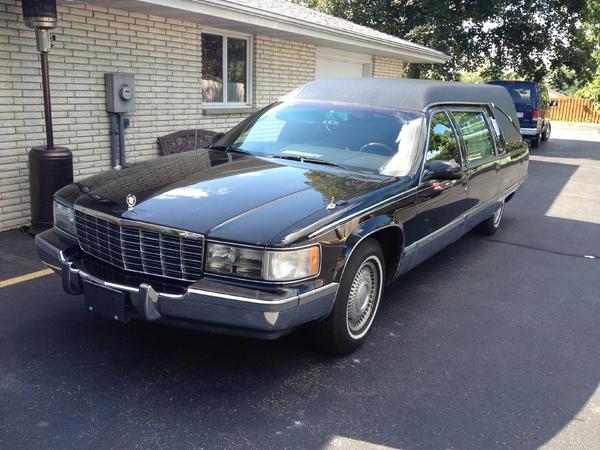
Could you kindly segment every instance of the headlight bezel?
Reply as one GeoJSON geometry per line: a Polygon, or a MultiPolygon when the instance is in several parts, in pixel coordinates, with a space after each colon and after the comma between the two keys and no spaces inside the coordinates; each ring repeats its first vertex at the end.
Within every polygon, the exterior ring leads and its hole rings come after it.
{"type": "MultiPolygon", "coordinates": [[[[274,284],[290,284],[304,281],[318,277],[321,273],[322,259],[322,248],[320,243],[313,243],[295,247],[285,248],[263,247],[240,244],[221,241],[206,240],[205,253],[204,273],[209,275],[247,281],[274,284]],[[214,261],[211,265],[211,250],[215,247],[227,247],[241,252],[260,253],[262,257],[260,260],[261,264],[260,269],[260,275],[256,276],[250,276],[233,271],[221,271],[215,270],[214,261]],[[268,265],[274,260],[274,256],[285,255],[288,257],[294,253],[300,253],[303,252],[309,252],[310,254],[308,270],[302,276],[298,276],[283,278],[274,277],[273,271],[268,269],[268,265]],[[315,255],[317,259],[316,263],[312,262],[315,255]]],[[[231,264],[238,261],[234,260],[231,264]]]]}
{"type": "Polygon", "coordinates": [[[53,223],[54,227],[72,237],[76,238],[77,235],[75,219],[75,210],[73,206],[70,206],[54,198],[53,201],[53,223]]]}

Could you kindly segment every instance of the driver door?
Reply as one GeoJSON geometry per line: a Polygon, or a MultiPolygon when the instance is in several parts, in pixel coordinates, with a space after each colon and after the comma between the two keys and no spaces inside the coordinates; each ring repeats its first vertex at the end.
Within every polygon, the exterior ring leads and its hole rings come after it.
{"type": "Polygon", "coordinates": [[[461,151],[461,145],[452,121],[444,109],[436,109],[431,112],[428,122],[428,140],[424,158],[424,163],[417,195],[416,237],[418,242],[418,260],[423,260],[430,256],[462,235],[464,222],[464,216],[469,207],[469,202],[467,196],[467,187],[468,179],[464,170],[464,158],[461,151]],[[434,161],[440,162],[454,166],[458,165],[461,169],[458,179],[438,179],[431,168],[434,161]]]}

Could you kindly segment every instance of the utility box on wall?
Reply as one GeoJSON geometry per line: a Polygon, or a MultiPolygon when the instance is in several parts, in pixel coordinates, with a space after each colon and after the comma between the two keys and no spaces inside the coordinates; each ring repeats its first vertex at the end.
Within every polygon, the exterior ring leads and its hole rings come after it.
{"type": "Polygon", "coordinates": [[[134,74],[122,73],[105,73],[106,103],[106,111],[112,113],[127,113],[135,111],[135,79],[134,74]]]}

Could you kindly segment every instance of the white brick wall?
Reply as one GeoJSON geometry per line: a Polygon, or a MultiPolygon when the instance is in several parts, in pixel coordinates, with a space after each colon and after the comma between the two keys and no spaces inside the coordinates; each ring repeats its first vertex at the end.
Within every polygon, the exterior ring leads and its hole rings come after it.
{"type": "Polygon", "coordinates": [[[404,62],[398,59],[377,56],[373,56],[373,77],[382,78],[396,78],[404,76],[404,72],[405,66],[404,62]]]}
{"type": "MultiPolygon", "coordinates": [[[[133,162],[159,155],[157,137],[174,131],[195,127],[216,130],[226,130],[240,121],[247,114],[203,114],[201,106],[201,75],[200,25],[193,23],[85,4],[59,7],[59,27],[54,31],[57,39],[49,55],[55,145],[68,147],[74,154],[74,173],[76,179],[110,169],[109,115],[105,112],[104,72],[135,72],[137,111],[129,115],[131,125],[126,131],[127,159],[133,162]]],[[[30,147],[43,144],[45,140],[39,57],[35,44],[34,32],[23,25],[20,2],[16,0],[0,0],[0,231],[29,223],[29,192],[27,154],[30,147]]],[[[253,39],[253,107],[263,106],[315,77],[315,46],[307,43],[286,40],[257,34],[253,39]]],[[[402,61],[375,57],[373,63],[373,76],[401,76],[403,69],[402,61]]]]}
{"type": "MultiPolygon", "coordinates": [[[[55,145],[68,147],[74,154],[74,170],[76,179],[110,169],[109,115],[105,112],[104,72],[133,72],[136,77],[136,112],[130,115],[131,125],[126,131],[127,159],[132,162],[158,156],[157,137],[178,130],[196,127],[217,130],[226,130],[240,121],[245,114],[202,115],[200,75],[201,71],[200,28],[198,24],[84,4],[75,6],[59,6],[59,26],[55,31],[57,40],[49,55],[55,145]]],[[[0,231],[29,223],[29,209],[27,153],[30,147],[43,144],[45,139],[39,61],[33,32],[23,25],[20,2],[14,0],[0,0],[0,231]]],[[[314,46],[262,36],[254,36],[254,104],[263,106],[301,84],[314,78],[314,46]]]]}
{"type": "Polygon", "coordinates": [[[264,106],[308,81],[315,80],[316,46],[301,42],[284,40],[268,36],[257,35],[254,42],[255,46],[254,60],[255,70],[254,76],[255,94],[254,98],[256,106],[264,106]]]}

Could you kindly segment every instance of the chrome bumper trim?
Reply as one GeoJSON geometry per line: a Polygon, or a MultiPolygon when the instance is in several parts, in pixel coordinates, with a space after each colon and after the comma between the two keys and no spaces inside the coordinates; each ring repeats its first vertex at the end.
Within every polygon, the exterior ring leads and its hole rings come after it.
{"type": "Polygon", "coordinates": [[[540,132],[541,131],[537,129],[539,128],[521,128],[520,130],[522,135],[527,136],[534,136],[540,132]]]}

